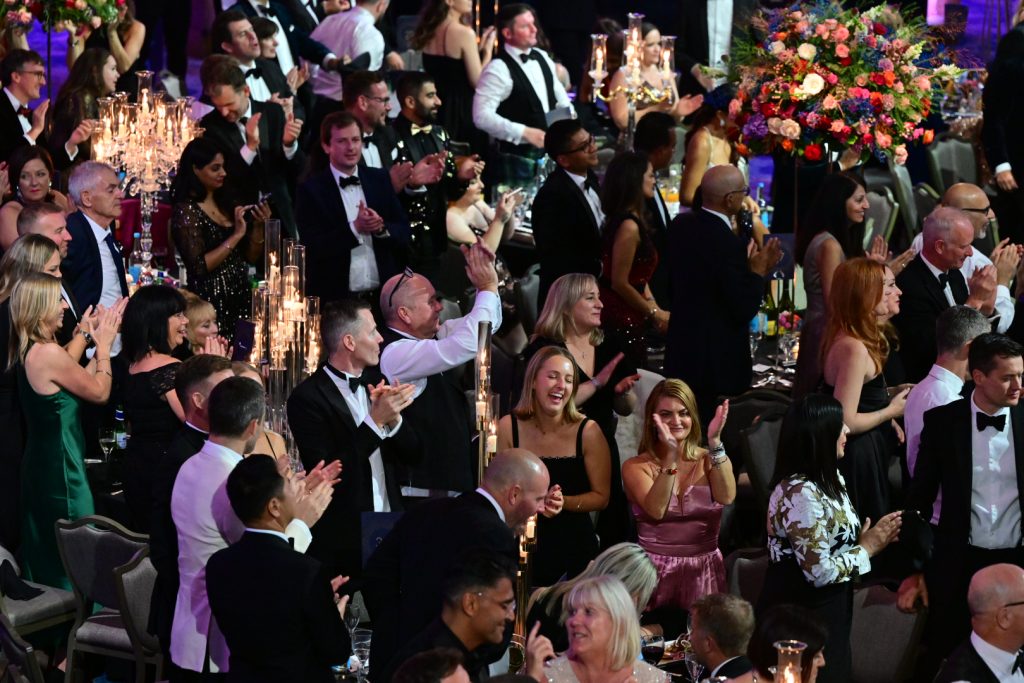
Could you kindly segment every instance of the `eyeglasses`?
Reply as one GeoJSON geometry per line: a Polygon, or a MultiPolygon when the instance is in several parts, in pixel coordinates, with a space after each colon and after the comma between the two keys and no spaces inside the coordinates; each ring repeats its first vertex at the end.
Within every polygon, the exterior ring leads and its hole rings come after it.
{"type": "Polygon", "coordinates": [[[569,149],[563,152],[563,154],[572,154],[583,151],[587,150],[594,145],[596,141],[594,135],[590,134],[588,137],[587,141],[581,145],[577,147],[569,149]]]}
{"type": "Polygon", "coordinates": [[[984,208],[961,208],[960,210],[967,212],[978,213],[982,214],[987,215],[992,209],[991,205],[984,208]]]}
{"type": "Polygon", "coordinates": [[[750,187],[746,185],[746,187],[728,192],[725,193],[724,197],[727,197],[733,194],[740,193],[744,195],[748,195],[750,191],[750,187]]]}
{"type": "Polygon", "coordinates": [[[381,104],[386,104],[390,102],[390,98],[382,96],[372,96],[366,95],[368,96],[364,96],[369,100],[374,101],[381,104]]]}
{"type": "Polygon", "coordinates": [[[20,73],[34,76],[40,79],[45,79],[46,75],[44,70],[19,70],[18,73],[20,73]]]}
{"type": "Polygon", "coordinates": [[[517,605],[515,598],[507,601],[499,601],[479,591],[475,593],[479,597],[480,597],[495,603],[505,611],[511,613],[515,613],[517,605]]]}
{"type": "Polygon", "coordinates": [[[402,285],[407,279],[411,279],[414,275],[414,271],[410,268],[406,267],[400,278],[390,293],[388,300],[388,308],[392,309],[393,299],[395,294],[402,285]]]}

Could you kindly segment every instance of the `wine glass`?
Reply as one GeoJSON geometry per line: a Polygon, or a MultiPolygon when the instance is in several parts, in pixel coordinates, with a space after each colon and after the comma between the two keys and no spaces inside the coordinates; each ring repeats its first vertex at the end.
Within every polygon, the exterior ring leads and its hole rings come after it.
{"type": "Polygon", "coordinates": [[[657,666],[664,656],[665,646],[664,636],[655,634],[643,637],[641,641],[641,654],[644,661],[653,666],[657,666]]]}
{"type": "Polygon", "coordinates": [[[697,659],[696,654],[692,652],[689,652],[684,655],[684,660],[690,679],[691,683],[698,683],[704,670],[703,666],[697,659]]]}
{"type": "Polygon", "coordinates": [[[108,460],[116,442],[113,428],[105,428],[100,431],[99,438],[99,444],[104,456],[104,460],[108,460]]]}
{"type": "Polygon", "coordinates": [[[350,600],[343,618],[345,625],[348,630],[351,638],[354,631],[358,626],[362,618],[362,614],[358,604],[350,600]]]}

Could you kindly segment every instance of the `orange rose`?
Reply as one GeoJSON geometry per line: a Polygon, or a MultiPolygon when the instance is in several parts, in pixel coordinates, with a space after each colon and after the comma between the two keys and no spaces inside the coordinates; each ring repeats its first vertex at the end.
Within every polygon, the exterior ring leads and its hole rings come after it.
{"type": "Polygon", "coordinates": [[[923,132],[922,138],[922,142],[926,145],[931,143],[934,139],[935,134],[934,130],[928,129],[923,132]]]}
{"type": "Polygon", "coordinates": [[[787,152],[791,152],[794,147],[794,142],[790,139],[786,138],[781,141],[781,146],[783,150],[787,152]]]}

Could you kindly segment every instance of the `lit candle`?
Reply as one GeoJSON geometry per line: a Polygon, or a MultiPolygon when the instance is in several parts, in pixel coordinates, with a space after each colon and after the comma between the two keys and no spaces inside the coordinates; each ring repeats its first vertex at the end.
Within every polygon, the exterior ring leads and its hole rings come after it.
{"type": "Polygon", "coordinates": [[[476,416],[478,420],[483,420],[486,416],[486,401],[479,399],[476,402],[476,416]]]}
{"type": "Polygon", "coordinates": [[[597,74],[603,74],[604,58],[604,51],[599,45],[596,49],[594,64],[595,64],[594,69],[597,74]]]}
{"type": "Polygon", "coordinates": [[[525,532],[525,536],[527,540],[532,540],[535,538],[536,530],[536,516],[531,516],[526,523],[525,532]]]}
{"type": "Polygon", "coordinates": [[[486,449],[485,449],[487,453],[495,453],[497,450],[497,439],[495,434],[488,434],[486,441],[486,449]]]}

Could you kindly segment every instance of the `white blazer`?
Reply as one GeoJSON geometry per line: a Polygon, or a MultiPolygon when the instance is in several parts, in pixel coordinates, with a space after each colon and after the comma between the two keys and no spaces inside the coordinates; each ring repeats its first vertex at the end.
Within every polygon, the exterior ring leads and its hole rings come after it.
{"type": "MultiPolygon", "coordinates": [[[[172,661],[181,668],[202,673],[209,640],[210,672],[228,672],[229,652],[225,641],[212,615],[207,595],[205,571],[207,562],[214,553],[237,541],[244,532],[244,526],[232,510],[226,491],[226,482],[229,474],[242,457],[239,453],[207,440],[200,451],[185,462],[176,478],[171,499],[172,517],[177,530],[179,551],[178,562],[180,581],[173,622],[170,649],[172,661]]],[[[288,536],[295,539],[295,548],[304,553],[313,539],[308,526],[297,518],[287,527],[288,536]]]]}

